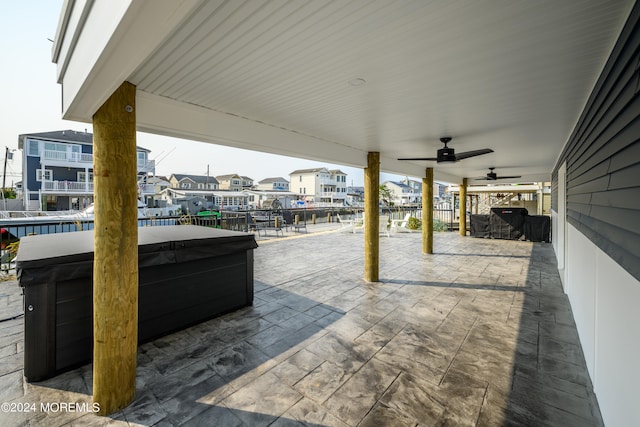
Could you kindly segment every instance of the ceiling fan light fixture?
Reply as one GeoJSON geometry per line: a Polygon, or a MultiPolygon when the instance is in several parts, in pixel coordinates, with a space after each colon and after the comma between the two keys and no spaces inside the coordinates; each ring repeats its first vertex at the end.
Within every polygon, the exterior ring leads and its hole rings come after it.
{"type": "Polygon", "coordinates": [[[437,157],[433,158],[429,157],[411,158],[400,158],[397,160],[416,160],[435,161],[438,163],[453,163],[468,158],[491,153],[494,151],[488,148],[464,152],[456,154],[454,149],[447,146],[447,144],[453,139],[450,137],[441,137],[440,141],[444,144],[444,148],[438,149],[437,152],[437,157]]]}
{"type": "Polygon", "coordinates": [[[446,148],[438,149],[437,152],[437,161],[438,163],[449,162],[456,162],[456,158],[454,149],[452,148],[444,147],[446,148]]]}

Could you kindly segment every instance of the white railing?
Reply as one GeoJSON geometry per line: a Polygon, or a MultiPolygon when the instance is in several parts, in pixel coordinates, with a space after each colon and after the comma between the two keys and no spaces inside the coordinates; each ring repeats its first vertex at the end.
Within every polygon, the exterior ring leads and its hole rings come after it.
{"type": "Polygon", "coordinates": [[[331,191],[324,191],[326,192],[321,192],[321,197],[330,197],[334,198],[345,199],[347,193],[331,191]]]}
{"type": "Polygon", "coordinates": [[[77,163],[93,163],[93,158],[92,154],[80,153],[71,153],[62,151],[44,150],[41,155],[41,158],[46,161],[55,161],[77,163]]]}
{"type": "Polygon", "coordinates": [[[334,203],[328,202],[310,202],[307,207],[310,208],[338,208],[343,207],[345,206],[343,202],[332,202],[334,203]]]}
{"type": "Polygon", "coordinates": [[[336,180],[331,178],[317,178],[316,181],[318,183],[321,185],[336,185],[336,180]]]}
{"type": "Polygon", "coordinates": [[[42,187],[42,191],[47,192],[79,193],[92,193],[94,189],[94,186],[92,182],[87,183],[83,182],[63,181],[44,181],[42,187]]]}

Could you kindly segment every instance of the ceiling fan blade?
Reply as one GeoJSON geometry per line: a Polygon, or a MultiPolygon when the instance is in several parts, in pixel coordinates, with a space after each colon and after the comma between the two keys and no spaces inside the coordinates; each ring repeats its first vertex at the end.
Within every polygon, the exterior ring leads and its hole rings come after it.
{"type": "Polygon", "coordinates": [[[494,151],[491,149],[481,149],[479,150],[469,151],[455,154],[456,161],[476,156],[492,153],[494,151]]]}
{"type": "Polygon", "coordinates": [[[398,160],[412,160],[429,161],[437,161],[437,158],[398,158],[398,160]]]}
{"type": "Polygon", "coordinates": [[[521,178],[521,176],[499,176],[495,179],[512,179],[521,178]]]}

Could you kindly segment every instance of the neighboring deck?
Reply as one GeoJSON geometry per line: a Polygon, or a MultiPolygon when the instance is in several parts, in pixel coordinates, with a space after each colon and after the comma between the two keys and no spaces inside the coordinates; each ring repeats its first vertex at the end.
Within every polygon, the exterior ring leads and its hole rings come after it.
{"type": "MultiPolygon", "coordinates": [[[[309,425],[313,426],[450,425],[542,425],[579,426],[602,425],[567,297],[562,291],[551,244],[464,238],[455,233],[435,233],[433,255],[421,255],[421,233],[400,233],[380,238],[380,283],[363,282],[363,234],[328,232],[332,226],[325,224],[323,233],[310,233],[301,238],[258,239],[260,246],[255,252],[255,305],[140,346],[138,359],[137,398],[127,409],[104,419],[84,412],[40,412],[40,403],[91,402],[91,368],[90,364],[39,384],[28,384],[22,380],[22,318],[0,322],[0,402],[36,403],[36,413],[9,414],[0,412],[0,425],[22,425],[28,420],[41,425],[177,425],[256,426],[309,425]]],[[[0,314],[3,319],[23,312],[17,282],[0,282],[0,314]]]]}

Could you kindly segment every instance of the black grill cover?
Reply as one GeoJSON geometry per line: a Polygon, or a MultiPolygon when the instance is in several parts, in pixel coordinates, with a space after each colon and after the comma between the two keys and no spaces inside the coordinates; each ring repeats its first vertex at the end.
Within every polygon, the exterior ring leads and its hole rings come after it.
{"type": "Polygon", "coordinates": [[[490,215],[483,215],[475,214],[470,216],[470,235],[473,237],[479,237],[486,238],[491,237],[490,215]]]}
{"type": "Polygon", "coordinates": [[[519,240],[524,234],[524,229],[525,219],[528,214],[527,208],[491,208],[490,220],[491,228],[491,237],[499,239],[508,239],[519,240]]]}
{"type": "Polygon", "coordinates": [[[546,216],[527,216],[525,220],[525,239],[534,242],[550,242],[550,217],[546,216]]]}

